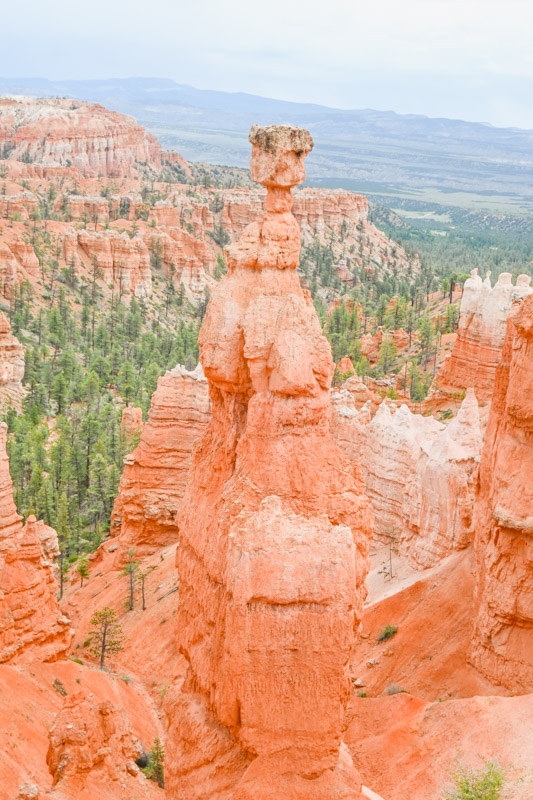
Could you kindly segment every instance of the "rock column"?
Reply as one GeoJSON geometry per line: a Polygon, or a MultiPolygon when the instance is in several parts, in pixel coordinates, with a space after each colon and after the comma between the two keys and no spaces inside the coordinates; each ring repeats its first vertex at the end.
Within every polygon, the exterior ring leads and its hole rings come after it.
{"type": "Polygon", "coordinates": [[[361,782],[341,738],[343,704],[349,692],[348,663],[362,611],[372,516],[357,467],[344,456],[330,436],[330,385],[335,365],[308,292],[302,291],[296,270],[300,246],[298,225],[291,212],[291,188],[305,179],[304,158],[313,146],[309,132],[289,126],[252,127],[251,177],[268,188],[266,214],[245,229],[240,241],[228,250],[228,273],[214,291],[200,335],[200,357],[209,387],[213,416],[195,454],[189,482],[179,512],[180,543],[177,553],[180,587],[176,639],[187,664],[186,676],[167,693],[169,724],[166,763],[167,797],[191,800],[284,800],[361,799],[361,782]]]}

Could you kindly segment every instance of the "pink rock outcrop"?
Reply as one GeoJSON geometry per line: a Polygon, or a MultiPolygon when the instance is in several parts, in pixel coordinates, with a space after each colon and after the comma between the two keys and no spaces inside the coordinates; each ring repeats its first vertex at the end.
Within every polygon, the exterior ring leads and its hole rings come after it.
{"type": "Polygon", "coordinates": [[[481,431],[478,406],[473,390],[468,390],[457,417],[445,426],[433,418],[414,414],[403,404],[398,409],[388,400],[382,401],[373,417],[370,399],[359,410],[351,393],[344,387],[332,395],[332,429],[335,440],[348,456],[360,462],[364,473],[367,491],[375,515],[375,537],[384,542],[392,540],[413,566],[420,568],[433,566],[450,553],[465,547],[471,542],[475,491],[481,446],[481,431]]]}
{"type": "Polygon", "coordinates": [[[530,286],[531,278],[526,275],[519,275],[513,286],[511,273],[501,273],[495,285],[491,287],[490,272],[483,281],[475,268],[465,283],[461,302],[457,338],[451,353],[442,364],[423,406],[434,409],[449,405],[468,388],[472,387],[480,404],[485,404],[490,401],[493,393],[496,370],[500,360],[505,336],[507,318],[513,302],[520,301],[533,291],[530,286]]]}
{"type": "Polygon", "coordinates": [[[11,332],[10,323],[4,314],[0,311],[0,407],[6,408],[8,406],[20,407],[25,391],[22,385],[25,370],[24,351],[22,344],[11,332]]]}
{"type": "Polygon", "coordinates": [[[139,444],[134,451],[125,458],[125,464],[111,518],[111,535],[119,537],[119,560],[131,546],[140,554],[152,553],[159,547],[179,541],[178,512],[188,480],[192,454],[210,419],[210,405],[207,382],[199,366],[192,373],[179,365],[159,378],[139,444]]]}
{"type": "Polygon", "coordinates": [[[475,622],[471,653],[472,664],[487,677],[517,692],[533,692],[533,370],[533,296],[529,296],[520,307],[515,305],[509,318],[501,362],[496,371],[496,381],[480,466],[479,486],[474,521],[477,570],[475,622]]]}
{"type": "Polygon", "coordinates": [[[52,165],[72,166],[85,176],[126,176],[141,162],[155,169],[161,168],[161,150],[158,141],[131,117],[111,111],[98,104],[65,99],[37,99],[26,97],[0,99],[0,145],[11,159],[35,161],[42,165],[52,165]]]}
{"type": "Polygon", "coordinates": [[[290,187],[304,180],[304,158],[313,145],[309,132],[287,126],[252,127],[252,178],[268,187],[266,215],[246,228],[239,243],[228,249],[228,273],[215,288],[200,335],[200,356],[209,386],[214,415],[194,456],[192,471],[179,514],[180,543],[176,554],[181,588],[176,627],[178,645],[187,662],[187,676],[168,691],[166,705],[168,720],[166,788],[168,798],[223,800],[361,798],[361,781],[341,740],[342,710],[348,686],[346,669],[364,602],[371,514],[358,472],[333,442],[329,432],[330,388],[334,365],[309,294],[302,291],[296,270],[299,253],[298,225],[291,213],[290,187]]]}
{"type": "Polygon", "coordinates": [[[52,661],[64,654],[70,645],[72,633],[68,619],[63,616],[56,599],[57,583],[52,562],[57,544],[48,527],[36,522],[35,517],[30,517],[23,528],[13,500],[13,492],[6,449],[7,426],[0,422],[0,663],[18,663],[30,660],[37,655],[41,661],[52,661]]]}

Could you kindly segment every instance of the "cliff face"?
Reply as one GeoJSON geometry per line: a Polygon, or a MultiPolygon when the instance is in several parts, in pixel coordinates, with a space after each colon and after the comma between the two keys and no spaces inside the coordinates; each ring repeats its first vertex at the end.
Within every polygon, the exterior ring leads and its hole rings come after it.
{"type": "Polygon", "coordinates": [[[501,363],[497,369],[495,387],[480,467],[479,487],[474,520],[477,563],[476,616],[471,655],[472,663],[489,678],[517,691],[533,691],[533,595],[531,581],[533,560],[533,297],[529,296],[521,306],[515,306],[509,319],[501,363]]]}
{"type": "Polygon", "coordinates": [[[6,447],[7,426],[1,422],[0,430],[0,663],[24,662],[36,657],[43,661],[54,660],[65,653],[70,644],[72,633],[68,620],[61,613],[56,599],[57,585],[54,568],[50,560],[57,548],[57,538],[51,535],[52,530],[30,517],[23,528],[14,504],[6,447]]]}
{"type": "Polygon", "coordinates": [[[491,287],[490,274],[483,281],[475,268],[465,283],[461,303],[457,338],[452,352],[439,369],[433,385],[425,401],[425,407],[438,408],[451,403],[455,396],[459,395],[469,387],[473,388],[480,403],[484,404],[490,401],[493,391],[496,371],[501,355],[505,334],[507,318],[513,302],[520,301],[533,291],[529,285],[531,278],[525,275],[519,275],[515,286],[510,273],[501,273],[495,285],[491,287]]]}
{"type": "Polygon", "coordinates": [[[157,140],[132,118],[109,110],[100,105],[64,99],[37,99],[21,97],[0,100],[0,145],[7,157],[47,165],[71,166],[84,175],[114,177],[127,175],[137,163],[144,162],[158,170],[161,165],[161,151],[157,140]]]}
{"type": "Polygon", "coordinates": [[[167,695],[168,732],[166,785],[168,798],[226,798],[360,798],[361,782],[341,741],[341,710],[347,691],[346,665],[361,615],[371,514],[359,477],[329,436],[330,384],[334,365],[310,297],[301,289],[296,271],[299,251],[298,225],[291,213],[290,187],[304,180],[303,159],[313,144],[307,131],[281,126],[252,129],[252,178],[268,187],[266,215],[246,228],[239,243],[229,249],[229,271],[214,291],[200,335],[201,360],[209,386],[214,415],[195,454],[189,483],[179,513],[180,545],[176,553],[181,588],[177,619],[177,641],[187,663],[187,674],[167,695]]]}
{"type": "Polygon", "coordinates": [[[365,477],[366,488],[375,516],[375,536],[385,542],[393,538],[400,550],[415,567],[431,567],[453,551],[467,547],[472,537],[472,521],[475,489],[481,444],[481,435],[478,405],[473,390],[468,390],[457,417],[446,427],[432,418],[414,414],[404,404],[398,409],[388,400],[381,402],[373,418],[370,399],[358,410],[356,400],[348,388],[354,379],[349,379],[341,390],[333,394],[332,430],[336,441],[347,455],[360,461],[365,477]]]}
{"type": "Polygon", "coordinates": [[[140,556],[153,552],[157,548],[178,541],[178,511],[188,480],[192,454],[208,423],[210,416],[210,406],[207,384],[200,367],[191,373],[179,365],[159,379],[152,400],[147,422],[142,432],[139,446],[125,458],[125,464],[111,518],[111,534],[119,537],[119,560],[132,546],[140,556]]]}
{"type": "Polygon", "coordinates": [[[11,332],[9,321],[1,311],[0,314],[0,407],[12,406],[19,407],[26,391],[21,387],[25,369],[24,350],[20,342],[11,332]]]}

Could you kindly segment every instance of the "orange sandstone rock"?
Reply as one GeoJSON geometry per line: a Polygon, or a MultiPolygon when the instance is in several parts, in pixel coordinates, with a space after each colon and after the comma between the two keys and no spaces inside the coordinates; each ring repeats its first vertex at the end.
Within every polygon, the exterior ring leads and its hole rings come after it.
{"type": "Polygon", "coordinates": [[[480,467],[479,490],[476,505],[474,522],[477,563],[476,616],[471,655],[472,663],[487,677],[519,692],[533,692],[533,388],[533,297],[529,295],[522,305],[513,307],[508,323],[501,362],[496,371],[496,381],[480,467]]]}
{"type": "Polygon", "coordinates": [[[128,774],[138,775],[139,771],[134,762],[143,750],[142,743],[133,735],[127,714],[108,700],[97,702],[94,696],[81,691],[65,698],[62,709],[57,716],[49,732],[49,746],[46,759],[53,781],[53,785],[69,791],[70,796],[76,796],[76,792],[84,788],[85,779],[92,770],[98,768],[100,782],[116,781],[128,774]]]}
{"type": "Polygon", "coordinates": [[[111,535],[119,537],[120,548],[116,558],[122,559],[129,548],[134,547],[139,555],[144,555],[178,540],[178,512],[188,479],[192,454],[210,419],[210,405],[206,380],[199,366],[192,373],[179,365],[159,379],[152,400],[147,422],[143,428],[139,444],[133,452],[125,458],[125,464],[111,518],[111,535]]]}
{"type": "Polygon", "coordinates": [[[291,213],[290,187],[304,178],[303,158],[313,145],[309,133],[287,126],[253,127],[252,176],[268,185],[267,212],[261,220],[246,227],[240,242],[228,249],[229,272],[215,288],[200,335],[201,360],[209,386],[214,415],[194,456],[192,471],[179,513],[180,545],[176,551],[181,590],[177,618],[177,641],[188,665],[186,676],[167,693],[168,734],[166,787],[168,797],[198,799],[292,798],[296,800],[361,799],[361,781],[341,740],[343,706],[348,686],[346,668],[362,610],[371,514],[358,472],[334,444],[329,434],[330,384],[334,366],[311,299],[301,288],[296,271],[299,251],[299,228],[291,213]]]}
{"type": "Polygon", "coordinates": [[[360,461],[364,473],[368,495],[374,511],[376,537],[386,542],[392,538],[414,567],[431,567],[452,552],[466,547],[471,542],[474,498],[481,444],[481,434],[478,404],[473,390],[468,390],[458,415],[447,427],[430,417],[413,414],[405,404],[398,409],[387,399],[382,402],[372,419],[370,399],[358,410],[352,395],[344,387],[332,397],[332,428],[336,442],[349,457],[360,461]]]}
{"type": "Polygon", "coordinates": [[[507,317],[513,301],[522,299],[533,291],[529,285],[531,278],[521,274],[513,286],[511,273],[501,273],[495,285],[491,287],[490,274],[483,281],[475,268],[465,283],[461,303],[457,337],[452,353],[445,359],[438,372],[423,407],[435,409],[449,404],[469,387],[473,388],[480,404],[486,404],[491,400],[497,367],[500,360],[505,334],[507,317]]]}
{"type": "Polygon", "coordinates": [[[57,585],[54,568],[50,560],[55,556],[57,544],[51,529],[30,516],[23,529],[13,501],[13,494],[6,448],[7,426],[0,422],[0,658],[0,662],[25,662],[37,656],[42,661],[54,660],[64,654],[70,645],[72,634],[68,619],[62,615],[56,599],[57,585]]]}

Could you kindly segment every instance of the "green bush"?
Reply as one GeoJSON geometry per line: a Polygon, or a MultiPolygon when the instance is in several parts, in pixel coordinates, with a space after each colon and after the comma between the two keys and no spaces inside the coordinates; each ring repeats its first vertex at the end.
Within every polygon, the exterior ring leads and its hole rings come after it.
{"type": "Polygon", "coordinates": [[[150,779],[156,781],[161,788],[164,788],[164,748],[159,738],[156,738],[148,756],[148,764],[143,770],[144,774],[150,779]]]}
{"type": "Polygon", "coordinates": [[[388,640],[392,638],[396,633],[398,629],[397,627],[389,624],[384,627],[380,632],[377,638],[377,642],[383,642],[388,640]]]}
{"type": "Polygon", "coordinates": [[[62,682],[57,678],[53,681],[52,685],[55,690],[62,696],[66,696],[67,695],[67,691],[64,686],[62,682]]]}
{"type": "Polygon", "coordinates": [[[505,780],[505,774],[500,765],[495,762],[487,761],[483,767],[476,769],[459,764],[457,770],[453,773],[454,785],[450,787],[444,796],[445,800],[500,800],[505,780]]]}

